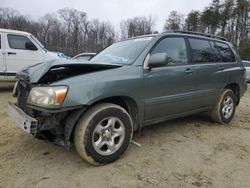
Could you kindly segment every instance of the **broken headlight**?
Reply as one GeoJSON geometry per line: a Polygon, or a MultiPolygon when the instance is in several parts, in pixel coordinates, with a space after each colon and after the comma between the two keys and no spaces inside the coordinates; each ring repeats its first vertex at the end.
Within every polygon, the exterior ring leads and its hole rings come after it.
{"type": "Polygon", "coordinates": [[[53,87],[34,87],[30,92],[27,103],[31,105],[48,108],[56,108],[60,107],[63,103],[67,93],[68,89],[68,87],[64,86],[55,86],[53,87]]]}

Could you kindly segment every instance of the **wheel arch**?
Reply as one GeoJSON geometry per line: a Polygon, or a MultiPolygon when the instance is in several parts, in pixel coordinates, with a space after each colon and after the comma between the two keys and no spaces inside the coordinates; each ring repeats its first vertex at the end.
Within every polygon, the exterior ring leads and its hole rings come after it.
{"type": "Polygon", "coordinates": [[[113,97],[109,97],[101,99],[100,99],[94,102],[82,109],[81,109],[71,112],[66,120],[65,124],[64,133],[65,140],[67,148],[69,148],[70,143],[72,140],[73,139],[72,135],[74,131],[76,125],[81,116],[91,107],[98,104],[103,103],[110,103],[115,104],[122,107],[123,108],[129,113],[132,119],[133,123],[133,131],[139,130],[140,126],[139,111],[139,107],[135,100],[133,98],[126,96],[111,96],[113,97]]]}
{"type": "Polygon", "coordinates": [[[115,104],[122,107],[123,108],[130,114],[133,122],[133,126],[134,131],[138,129],[139,127],[139,108],[137,103],[133,98],[126,96],[114,96],[110,97],[104,98],[94,102],[89,106],[91,106],[102,103],[110,103],[115,104]]]}
{"type": "Polygon", "coordinates": [[[239,84],[235,83],[230,83],[226,85],[224,89],[231,89],[234,93],[237,98],[236,104],[238,107],[240,100],[240,88],[239,84]]]}

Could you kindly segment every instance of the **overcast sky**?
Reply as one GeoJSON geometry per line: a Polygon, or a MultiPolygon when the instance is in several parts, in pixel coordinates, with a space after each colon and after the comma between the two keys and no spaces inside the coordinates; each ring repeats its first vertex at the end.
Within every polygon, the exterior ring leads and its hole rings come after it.
{"type": "Polygon", "coordinates": [[[161,31],[167,17],[172,10],[176,10],[181,13],[186,14],[192,10],[202,10],[204,7],[209,5],[212,0],[0,0],[0,7],[6,7],[13,8],[17,10],[22,14],[29,15],[36,19],[42,16],[47,13],[55,12],[59,9],[66,7],[73,8],[83,11],[87,13],[89,19],[97,18],[103,21],[110,21],[114,25],[116,30],[119,30],[120,21],[124,19],[131,18],[135,16],[146,16],[151,15],[155,20],[155,30],[161,31]]]}

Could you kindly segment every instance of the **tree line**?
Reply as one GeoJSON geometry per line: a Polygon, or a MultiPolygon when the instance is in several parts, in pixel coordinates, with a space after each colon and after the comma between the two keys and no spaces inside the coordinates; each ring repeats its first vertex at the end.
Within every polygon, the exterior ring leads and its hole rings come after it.
{"type": "Polygon", "coordinates": [[[243,58],[250,58],[250,0],[213,0],[209,6],[205,7],[205,9],[201,11],[197,10],[194,10],[187,14],[186,19],[183,14],[179,13],[176,11],[172,11],[164,26],[165,29],[167,30],[171,29],[193,31],[212,34],[227,38],[227,39],[237,47],[240,53],[243,58]]]}
{"type": "Polygon", "coordinates": [[[122,31],[120,35],[116,31],[110,22],[103,22],[97,19],[89,20],[86,13],[75,9],[67,8],[60,9],[55,13],[50,13],[45,15],[37,20],[32,19],[28,16],[22,15],[16,10],[8,8],[0,8],[0,28],[19,30],[31,33],[38,38],[38,39],[48,50],[55,51],[59,51],[71,56],[84,52],[98,52],[118,40],[140,35],[153,33],[153,22],[152,17],[134,17],[136,18],[121,21],[121,25],[122,31]]]}
{"type": "Polygon", "coordinates": [[[61,9],[56,12],[58,13],[47,14],[36,21],[27,16],[21,15],[15,10],[7,8],[0,8],[0,28],[12,29],[26,31],[31,33],[38,38],[39,41],[44,44],[46,48],[52,51],[60,51],[72,56],[82,52],[94,52],[99,51],[107,46],[111,44],[115,41],[115,32],[113,26],[108,22],[102,22],[96,19],[96,20],[89,21],[85,12],[67,8],[61,9]]]}
{"type": "MultiPolygon", "coordinates": [[[[82,52],[98,52],[116,41],[140,35],[158,33],[155,29],[155,20],[150,16],[142,16],[120,21],[120,31],[116,32],[111,22],[104,22],[97,19],[89,20],[86,13],[75,9],[65,8],[59,10],[55,13],[50,13],[45,15],[37,20],[32,19],[28,16],[22,15],[17,11],[9,8],[0,8],[0,28],[15,29],[29,32],[36,36],[45,46],[48,49],[52,51],[61,51],[68,55],[72,56],[82,52]]],[[[164,30],[183,30],[215,34],[226,38],[238,48],[242,57],[246,58],[250,57],[250,0],[213,0],[210,4],[202,10],[193,10],[186,15],[175,11],[170,12],[163,27],[164,30]]]]}

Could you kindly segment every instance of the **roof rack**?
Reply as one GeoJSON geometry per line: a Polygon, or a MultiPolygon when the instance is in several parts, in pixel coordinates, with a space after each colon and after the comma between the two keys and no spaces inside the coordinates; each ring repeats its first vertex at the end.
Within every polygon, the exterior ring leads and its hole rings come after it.
{"type": "Polygon", "coordinates": [[[186,31],[172,30],[168,30],[170,31],[166,31],[162,33],[177,33],[188,34],[197,35],[210,38],[219,39],[224,41],[228,41],[226,38],[214,35],[207,33],[196,32],[190,31],[186,31]]]}

